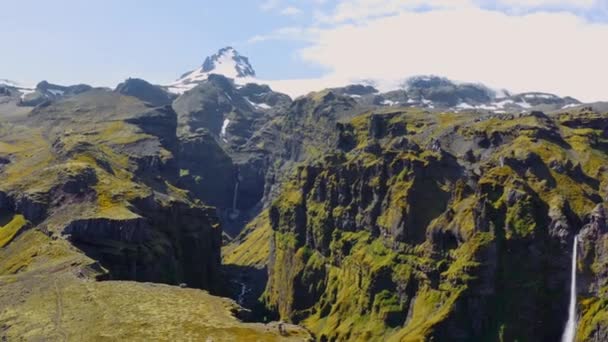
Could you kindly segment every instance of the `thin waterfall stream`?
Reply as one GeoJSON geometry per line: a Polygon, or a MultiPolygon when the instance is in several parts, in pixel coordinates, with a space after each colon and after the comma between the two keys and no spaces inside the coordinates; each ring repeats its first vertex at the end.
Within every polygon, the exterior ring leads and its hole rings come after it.
{"type": "Polygon", "coordinates": [[[239,183],[238,178],[235,184],[233,196],[233,203],[232,208],[233,212],[236,212],[237,210],[238,191],[239,183]]]}
{"type": "Polygon", "coordinates": [[[568,320],[562,338],[562,342],[574,342],[576,335],[577,318],[576,314],[576,303],[577,299],[576,290],[577,257],[578,241],[578,236],[574,236],[573,247],[571,267],[571,277],[570,296],[568,316],[568,320]]]}
{"type": "Polygon", "coordinates": [[[236,173],[235,184],[233,192],[232,207],[232,209],[229,215],[229,217],[233,220],[235,220],[239,215],[238,206],[237,208],[238,200],[238,192],[240,180],[240,172],[238,168],[237,167],[236,173]]]}

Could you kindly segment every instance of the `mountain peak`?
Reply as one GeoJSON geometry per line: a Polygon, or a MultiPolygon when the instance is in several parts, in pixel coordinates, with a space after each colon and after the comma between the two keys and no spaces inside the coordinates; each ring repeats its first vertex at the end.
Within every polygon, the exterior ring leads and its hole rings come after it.
{"type": "Polygon", "coordinates": [[[0,79],[0,86],[3,86],[15,88],[22,88],[24,87],[20,84],[14,81],[7,79],[0,79]]]}
{"type": "Polygon", "coordinates": [[[233,47],[226,47],[221,49],[215,54],[206,58],[202,66],[202,71],[204,72],[221,74],[225,76],[234,78],[239,77],[255,77],[255,72],[249,62],[248,58],[241,55],[233,47]]]}
{"type": "Polygon", "coordinates": [[[255,78],[255,72],[247,57],[243,56],[236,50],[232,47],[228,46],[221,49],[214,54],[205,59],[201,67],[195,70],[183,74],[180,79],[167,87],[170,92],[180,94],[193,88],[201,82],[206,80],[210,74],[217,74],[222,75],[228,78],[236,79],[255,78]]]}

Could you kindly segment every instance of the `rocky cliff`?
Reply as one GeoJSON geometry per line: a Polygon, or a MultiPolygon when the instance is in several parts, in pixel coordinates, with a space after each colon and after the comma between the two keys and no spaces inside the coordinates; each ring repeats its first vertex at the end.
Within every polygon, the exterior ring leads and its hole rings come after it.
{"type": "Polygon", "coordinates": [[[225,340],[248,339],[252,340],[307,339],[309,333],[297,327],[241,323],[235,316],[243,316],[244,310],[232,301],[209,295],[222,291],[223,281],[220,255],[222,232],[216,210],[176,185],[180,179],[179,159],[186,147],[177,137],[178,117],[170,106],[153,107],[133,96],[126,96],[106,90],[92,90],[33,109],[31,113],[14,121],[0,123],[0,320],[0,339],[132,339],[183,338],[225,340]]]}
{"type": "Polygon", "coordinates": [[[35,226],[53,236],[65,237],[102,264],[109,272],[108,278],[163,282],[175,284],[187,283],[191,286],[210,289],[219,283],[221,233],[215,212],[190,198],[187,192],[172,185],[178,176],[174,154],[179,150],[176,133],[177,116],[170,107],[150,108],[135,99],[103,91],[91,91],[45,107],[38,108],[20,125],[5,125],[4,153],[8,162],[3,166],[2,197],[3,210],[22,215],[35,226]]]}
{"type": "Polygon", "coordinates": [[[342,149],[298,168],[268,212],[272,235],[270,244],[269,277],[263,300],[284,319],[301,323],[313,331],[320,340],[509,340],[558,341],[567,317],[570,254],[573,237],[580,232],[586,247],[579,266],[586,271],[585,288],[578,294],[582,301],[578,340],[605,337],[605,288],[604,208],[608,189],[605,143],[608,136],[606,115],[586,110],[548,115],[539,112],[511,115],[432,114],[418,110],[375,112],[336,125],[337,144],[342,149]]]}

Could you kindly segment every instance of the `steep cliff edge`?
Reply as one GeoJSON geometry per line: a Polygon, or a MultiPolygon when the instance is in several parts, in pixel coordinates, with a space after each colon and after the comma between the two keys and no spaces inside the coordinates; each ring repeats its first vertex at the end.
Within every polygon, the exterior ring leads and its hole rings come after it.
{"type": "MultiPolygon", "coordinates": [[[[319,158],[317,162],[300,167],[267,212],[272,230],[268,267],[269,277],[263,301],[283,318],[306,325],[321,340],[504,340],[559,341],[567,316],[571,242],[580,229],[598,234],[599,211],[605,204],[608,184],[606,143],[608,116],[584,110],[547,115],[540,113],[478,116],[465,113],[430,113],[417,110],[396,110],[371,113],[337,125],[338,145],[342,150],[319,158]]],[[[596,285],[591,286],[579,308],[582,314],[578,339],[583,340],[587,336],[604,336],[606,324],[603,296],[604,263],[602,238],[592,237],[593,249],[590,275],[596,285]]]]}
{"type": "Polygon", "coordinates": [[[583,288],[579,290],[579,295],[582,299],[581,306],[581,317],[579,321],[578,340],[608,340],[608,229],[606,211],[606,206],[598,205],[586,219],[590,222],[582,228],[579,236],[582,246],[582,254],[577,261],[578,267],[582,274],[578,279],[583,288]]]}
{"type": "Polygon", "coordinates": [[[93,90],[32,110],[31,114],[19,121],[0,123],[0,289],[0,339],[135,339],[180,338],[226,340],[300,340],[309,338],[308,332],[297,327],[241,323],[236,317],[243,315],[244,310],[232,301],[209,295],[220,292],[223,283],[220,254],[222,232],[215,208],[207,206],[185,189],[176,186],[180,176],[178,157],[183,147],[177,136],[177,115],[169,106],[151,107],[138,99],[102,90],[93,90]]]}
{"type": "Polygon", "coordinates": [[[84,255],[64,239],[53,239],[34,228],[21,234],[5,248],[0,248],[0,339],[9,340],[168,340],[261,341],[308,341],[311,337],[306,331],[296,326],[288,325],[243,323],[236,318],[243,310],[231,300],[214,296],[205,291],[161,284],[126,281],[95,281],[95,277],[104,275],[105,271],[98,263],[84,255]]]}
{"type": "Polygon", "coordinates": [[[188,192],[173,186],[178,174],[174,155],[179,148],[176,134],[177,116],[170,107],[151,108],[134,98],[103,91],[91,91],[48,106],[35,109],[25,121],[18,124],[4,124],[2,128],[3,155],[7,162],[2,167],[3,178],[0,182],[0,204],[5,212],[20,214],[35,228],[51,236],[66,238],[88,255],[99,261],[109,272],[106,278],[162,282],[173,284],[186,283],[193,287],[211,289],[219,283],[221,231],[214,211],[189,196],[188,192]]]}

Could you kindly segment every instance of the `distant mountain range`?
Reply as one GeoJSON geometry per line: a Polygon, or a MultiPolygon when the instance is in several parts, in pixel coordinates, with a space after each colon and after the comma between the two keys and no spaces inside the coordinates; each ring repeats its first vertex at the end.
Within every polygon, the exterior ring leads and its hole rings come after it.
{"type": "MultiPolygon", "coordinates": [[[[366,105],[384,107],[398,106],[403,107],[419,107],[431,110],[474,111],[501,113],[514,113],[535,110],[551,111],[572,108],[584,105],[581,101],[571,97],[561,97],[553,94],[541,92],[531,92],[514,94],[506,90],[494,90],[482,84],[456,82],[443,77],[431,75],[427,76],[417,76],[406,79],[395,89],[385,92],[381,92],[373,86],[373,82],[362,82],[371,84],[356,84],[334,89],[339,93],[350,96],[360,103],[366,105]]],[[[225,47],[205,59],[201,66],[184,74],[172,84],[156,86],[168,94],[161,95],[157,89],[157,96],[167,99],[181,95],[207,80],[209,75],[216,74],[227,77],[240,86],[250,83],[268,85],[276,91],[282,92],[281,83],[259,79],[248,58],[242,55],[232,47],[225,47]]],[[[11,81],[0,79],[0,93],[13,98],[13,102],[21,106],[35,106],[60,98],[80,93],[92,87],[86,85],[62,86],[43,81],[35,87],[27,87],[11,81]]]]}

